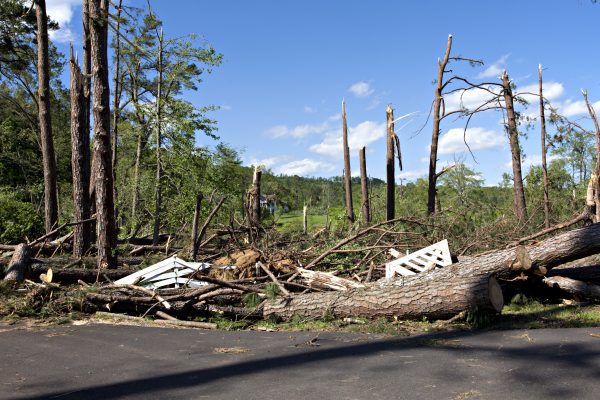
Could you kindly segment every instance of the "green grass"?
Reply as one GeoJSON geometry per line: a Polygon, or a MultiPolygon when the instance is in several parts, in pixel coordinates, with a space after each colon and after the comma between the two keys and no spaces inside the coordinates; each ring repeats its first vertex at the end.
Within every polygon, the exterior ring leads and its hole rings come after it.
{"type": "MultiPolygon", "coordinates": [[[[278,231],[282,233],[295,233],[302,232],[303,228],[303,215],[302,211],[294,211],[284,214],[276,213],[275,221],[278,231]]],[[[325,212],[319,212],[315,210],[309,210],[307,218],[308,222],[308,231],[313,233],[325,227],[327,223],[327,216],[325,212]]],[[[330,227],[335,230],[339,226],[345,222],[339,218],[340,212],[343,216],[344,208],[330,208],[329,213],[329,219],[330,227]]]]}

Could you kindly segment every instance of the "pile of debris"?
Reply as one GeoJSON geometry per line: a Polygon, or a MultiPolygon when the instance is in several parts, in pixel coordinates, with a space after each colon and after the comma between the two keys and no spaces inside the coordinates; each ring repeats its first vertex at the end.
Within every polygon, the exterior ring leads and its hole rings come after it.
{"type": "MultiPolygon", "coordinates": [[[[503,286],[512,281],[537,280],[572,296],[600,300],[599,271],[597,267],[572,268],[551,269],[571,261],[600,253],[600,224],[594,224],[527,245],[518,245],[469,257],[452,258],[446,239],[406,255],[392,248],[387,249],[392,258],[380,268],[372,265],[360,275],[347,268],[345,277],[338,271],[318,270],[325,258],[350,242],[349,238],[342,240],[304,266],[290,254],[279,252],[267,255],[256,249],[237,250],[210,262],[189,262],[175,255],[140,270],[96,271],[96,282],[100,275],[110,282],[87,291],[83,308],[88,312],[106,311],[162,318],[186,320],[217,315],[235,318],[274,318],[287,321],[297,316],[313,319],[324,318],[352,318],[447,319],[471,309],[498,313],[504,306],[503,286]],[[385,271],[385,277],[373,282],[370,278],[376,268],[385,271]]],[[[5,279],[22,280],[30,260],[27,245],[15,248],[5,279]]],[[[65,268],[46,273],[39,285],[56,285],[57,281],[69,281],[65,268]]],[[[84,278],[80,274],[79,283],[86,286],[84,278]]]]}

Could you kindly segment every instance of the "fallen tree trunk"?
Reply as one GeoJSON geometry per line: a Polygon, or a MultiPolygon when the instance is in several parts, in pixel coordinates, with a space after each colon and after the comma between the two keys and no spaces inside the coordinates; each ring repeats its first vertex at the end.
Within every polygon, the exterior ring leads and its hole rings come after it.
{"type": "Polygon", "coordinates": [[[327,315],[336,317],[364,317],[369,318],[382,317],[419,318],[424,316],[430,318],[444,318],[451,317],[459,312],[474,308],[497,310],[502,309],[502,294],[494,277],[510,278],[523,272],[543,274],[552,267],[600,252],[600,224],[595,224],[550,238],[533,245],[501,250],[472,257],[444,268],[433,270],[416,275],[370,285],[363,289],[354,289],[344,292],[311,293],[267,303],[264,308],[264,316],[290,319],[295,315],[311,318],[320,318],[327,315]]]}
{"type": "Polygon", "coordinates": [[[28,245],[23,243],[24,244],[20,244],[16,247],[8,266],[4,279],[6,281],[22,282],[25,278],[27,274],[27,270],[29,266],[29,262],[31,257],[32,249],[28,245]]]}
{"type": "MultiPolygon", "coordinates": [[[[62,268],[54,269],[53,267],[53,282],[67,284],[76,284],[80,280],[86,283],[94,283],[97,279],[102,282],[108,278],[111,282],[122,278],[137,271],[137,269],[127,269],[105,270],[98,275],[98,269],[74,268],[62,268]]],[[[45,264],[32,264],[30,268],[30,275],[33,280],[37,280],[37,277],[48,270],[49,266],[45,264]]]]}
{"type": "Polygon", "coordinates": [[[504,304],[501,289],[495,278],[476,277],[471,279],[461,279],[457,281],[425,282],[406,287],[383,287],[374,285],[364,289],[306,294],[292,297],[288,302],[284,299],[265,303],[263,314],[265,318],[274,317],[288,320],[296,316],[312,319],[328,318],[349,318],[354,317],[415,319],[425,317],[432,319],[447,319],[465,310],[476,307],[481,310],[499,312],[504,304]]]}
{"type": "Polygon", "coordinates": [[[552,288],[557,288],[564,292],[574,296],[594,300],[600,300],[600,285],[589,284],[581,281],[560,276],[554,276],[552,277],[544,278],[543,281],[546,285],[552,288]]]}
{"type": "Polygon", "coordinates": [[[600,284],[600,265],[586,265],[588,266],[570,267],[558,267],[548,272],[548,276],[551,277],[556,276],[560,276],[590,283],[600,284]]]}

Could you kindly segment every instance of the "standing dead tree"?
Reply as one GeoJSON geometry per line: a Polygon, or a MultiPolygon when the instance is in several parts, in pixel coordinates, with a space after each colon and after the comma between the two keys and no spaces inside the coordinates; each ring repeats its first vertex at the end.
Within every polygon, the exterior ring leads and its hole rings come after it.
{"type": "Polygon", "coordinates": [[[399,164],[399,169],[402,170],[402,164],[400,146],[400,141],[394,130],[394,111],[390,103],[387,105],[386,112],[387,139],[386,154],[386,186],[386,220],[390,221],[395,218],[395,177],[394,154],[396,150],[399,164]]]}
{"type": "Polygon", "coordinates": [[[260,186],[262,173],[261,169],[257,165],[254,170],[252,185],[247,192],[246,197],[246,210],[248,223],[249,227],[256,227],[260,225],[261,215],[260,197],[261,195],[260,186]]]}
{"type": "Polygon", "coordinates": [[[547,155],[545,114],[545,110],[543,92],[543,85],[542,66],[540,63],[538,68],[539,86],[539,94],[540,116],[541,139],[542,161],[543,185],[544,227],[549,229],[550,225],[550,217],[549,219],[550,210],[548,182],[547,161],[546,157],[547,155]]]}
{"type": "Polygon", "coordinates": [[[368,225],[371,221],[370,204],[369,198],[368,181],[366,165],[366,149],[364,145],[360,150],[359,153],[360,175],[361,183],[362,207],[361,208],[363,216],[364,223],[368,225]]]}
{"type": "Polygon", "coordinates": [[[343,139],[344,171],[344,188],[345,194],[346,216],[350,223],[353,223],[355,219],[353,208],[352,196],[351,177],[350,158],[348,140],[348,134],[346,114],[345,101],[342,101],[342,131],[343,139]]]}
{"type": "MultiPolygon", "coordinates": [[[[460,82],[464,85],[445,92],[446,96],[455,93],[460,93],[460,104],[458,109],[443,113],[444,116],[458,114],[467,118],[464,129],[464,141],[468,148],[467,135],[469,124],[474,115],[490,110],[503,111],[504,123],[508,138],[512,156],[514,204],[514,215],[521,223],[527,219],[527,212],[522,175],[521,157],[518,126],[518,115],[514,106],[515,101],[521,103],[525,101],[519,96],[525,93],[513,93],[512,83],[509,78],[507,72],[504,70],[499,82],[488,82],[474,83],[460,76],[453,76],[446,81],[445,86],[455,82],[460,82]],[[465,107],[463,103],[463,96],[470,91],[480,91],[485,95],[482,103],[470,108],[465,107]]],[[[537,96],[539,94],[527,93],[529,95],[537,96]]]]}
{"type": "Polygon", "coordinates": [[[161,29],[159,34],[157,34],[158,40],[158,47],[157,70],[158,74],[157,81],[156,112],[155,131],[156,129],[156,169],[155,192],[155,215],[153,231],[153,245],[158,245],[159,238],[162,195],[162,165],[161,156],[162,134],[162,100],[163,66],[164,33],[162,29],[161,29]]]}
{"type": "Polygon", "coordinates": [[[448,35],[447,47],[443,58],[438,60],[438,71],[435,95],[432,110],[432,120],[433,124],[432,131],[432,137],[430,149],[429,171],[428,180],[428,192],[427,211],[428,215],[434,215],[436,208],[437,179],[441,175],[436,172],[437,162],[438,145],[440,132],[440,124],[443,119],[449,115],[446,112],[444,100],[444,89],[455,79],[451,78],[444,82],[445,73],[452,72],[446,68],[450,61],[466,61],[474,65],[483,64],[483,61],[461,57],[450,57],[453,39],[452,35],[448,35]]]}
{"type": "MultiPolygon", "coordinates": [[[[70,91],[71,113],[71,161],[72,171],[74,216],[75,222],[90,219],[89,181],[90,177],[90,162],[89,133],[86,129],[86,118],[84,90],[84,79],[77,61],[73,56],[73,50],[71,46],[70,65],[70,91]]],[[[90,247],[90,224],[79,224],[74,226],[73,247],[73,255],[81,258],[90,247]]]]}
{"type": "Polygon", "coordinates": [[[113,252],[116,245],[116,233],[113,194],[113,181],[110,133],[110,104],[107,45],[108,39],[108,0],[89,0],[92,82],[92,90],[94,121],[94,155],[95,163],[93,173],[95,182],[98,262],[98,268],[116,268],[116,257],[113,252]]]}
{"type": "Polygon", "coordinates": [[[593,122],[595,130],[596,161],[594,171],[592,175],[591,184],[593,192],[593,200],[595,207],[595,215],[593,219],[596,223],[600,221],[600,146],[600,127],[596,113],[588,98],[588,94],[586,90],[582,90],[582,93],[589,115],[593,122]]]}
{"type": "Polygon", "coordinates": [[[44,195],[45,229],[47,233],[53,230],[58,221],[58,205],[56,167],[56,163],[52,132],[50,97],[50,72],[48,46],[48,21],[46,13],[46,5],[45,0],[36,0],[37,36],[37,63],[38,85],[38,113],[43,164],[44,184],[44,195]]]}

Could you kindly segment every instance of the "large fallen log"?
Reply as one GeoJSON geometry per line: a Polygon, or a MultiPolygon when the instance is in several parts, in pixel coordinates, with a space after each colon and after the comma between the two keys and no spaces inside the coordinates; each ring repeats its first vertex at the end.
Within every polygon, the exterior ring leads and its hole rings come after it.
{"type": "Polygon", "coordinates": [[[585,282],[590,283],[600,284],[600,265],[585,265],[587,266],[562,267],[558,267],[548,272],[547,277],[560,276],[585,282]]]}
{"type": "Polygon", "coordinates": [[[15,249],[10,262],[4,278],[5,281],[21,282],[25,279],[29,265],[29,261],[31,257],[32,249],[28,245],[23,243],[18,245],[15,249]]]}
{"type": "MultiPolygon", "coordinates": [[[[80,281],[87,283],[93,283],[97,280],[104,283],[108,278],[111,282],[120,279],[137,271],[137,269],[128,268],[126,269],[104,270],[99,274],[97,269],[75,268],[53,268],[53,282],[67,284],[74,284],[80,281]]],[[[31,279],[37,281],[39,276],[48,270],[49,266],[45,264],[31,264],[29,276],[30,274],[31,279]]]]}
{"type": "Polygon", "coordinates": [[[552,288],[557,288],[564,292],[577,297],[593,300],[600,300],[600,285],[589,284],[581,281],[560,276],[554,276],[545,278],[542,280],[546,285],[552,288]]]}
{"type": "Polygon", "coordinates": [[[342,317],[364,317],[368,318],[381,317],[418,318],[446,318],[469,309],[485,309],[499,311],[502,307],[502,294],[494,277],[509,279],[523,272],[543,274],[552,267],[583,257],[600,252],[600,224],[595,224],[550,238],[533,245],[501,250],[472,257],[444,268],[437,269],[410,277],[404,277],[379,284],[372,284],[363,289],[354,289],[344,292],[310,293],[265,303],[264,316],[290,319],[295,315],[311,318],[320,318],[324,316],[342,317]]]}

